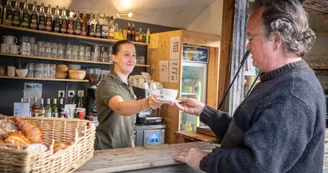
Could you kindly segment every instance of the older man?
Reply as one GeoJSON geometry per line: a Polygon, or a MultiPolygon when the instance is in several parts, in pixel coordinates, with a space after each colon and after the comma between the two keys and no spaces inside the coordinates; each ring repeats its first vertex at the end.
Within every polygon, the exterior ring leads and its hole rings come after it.
{"type": "Polygon", "coordinates": [[[181,103],[174,102],[173,104],[183,111],[200,116],[200,120],[209,126],[216,135],[222,139],[221,147],[215,149],[207,155],[195,148],[177,153],[173,158],[186,163],[195,169],[200,169],[207,172],[234,173],[240,172],[271,173],[280,173],[284,172],[293,173],[322,172],[324,148],[325,128],[325,99],[322,88],[313,71],[302,58],[310,49],[316,39],[314,33],[309,27],[306,13],[300,3],[296,0],[257,0],[255,3],[254,12],[249,19],[247,26],[247,33],[249,41],[248,48],[253,56],[253,64],[264,73],[260,76],[261,82],[254,88],[252,92],[239,106],[232,117],[227,113],[213,109],[193,99],[181,99],[181,103]]]}

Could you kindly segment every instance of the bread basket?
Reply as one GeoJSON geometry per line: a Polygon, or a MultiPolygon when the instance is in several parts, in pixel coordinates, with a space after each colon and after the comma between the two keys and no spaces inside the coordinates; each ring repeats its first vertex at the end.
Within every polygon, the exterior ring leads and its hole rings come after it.
{"type": "Polygon", "coordinates": [[[69,78],[72,79],[76,79],[80,80],[84,79],[86,75],[86,71],[84,70],[69,70],[69,78]]]}

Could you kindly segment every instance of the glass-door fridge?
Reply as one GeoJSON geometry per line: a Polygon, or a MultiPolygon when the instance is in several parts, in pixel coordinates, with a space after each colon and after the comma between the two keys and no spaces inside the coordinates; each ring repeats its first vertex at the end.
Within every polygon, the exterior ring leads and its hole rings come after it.
{"type": "MultiPolygon", "coordinates": [[[[198,100],[206,104],[206,92],[207,72],[208,54],[208,50],[207,48],[185,45],[183,46],[182,67],[182,72],[181,93],[181,98],[193,98],[198,100]]],[[[199,117],[194,115],[189,114],[181,111],[180,114],[180,131],[196,131],[196,128],[205,125],[199,121],[199,117]]]]}

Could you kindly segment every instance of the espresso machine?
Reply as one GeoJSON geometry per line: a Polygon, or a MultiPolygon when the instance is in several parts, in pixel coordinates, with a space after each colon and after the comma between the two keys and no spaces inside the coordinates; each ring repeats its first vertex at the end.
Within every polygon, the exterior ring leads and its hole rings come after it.
{"type": "MultiPolygon", "coordinates": [[[[159,108],[155,109],[148,109],[141,112],[137,114],[136,118],[136,122],[134,130],[135,136],[135,145],[138,146],[144,146],[151,145],[164,144],[165,142],[165,130],[166,126],[163,122],[163,117],[160,116],[160,112],[161,110],[162,109],[159,108]]],[[[133,86],[133,89],[136,96],[138,100],[146,98],[152,95],[152,91],[148,89],[139,88],[133,86]]]]}
{"type": "Polygon", "coordinates": [[[96,108],[96,101],[95,97],[96,93],[97,85],[99,83],[101,75],[101,69],[99,68],[91,68],[87,69],[87,77],[91,85],[87,90],[86,107],[87,115],[86,113],[88,119],[90,119],[90,117],[96,118],[98,116],[96,108]]]}

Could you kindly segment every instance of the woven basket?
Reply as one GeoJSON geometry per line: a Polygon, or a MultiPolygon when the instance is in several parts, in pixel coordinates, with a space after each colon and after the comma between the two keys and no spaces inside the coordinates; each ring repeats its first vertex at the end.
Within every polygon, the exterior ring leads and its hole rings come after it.
{"type": "Polygon", "coordinates": [[[63,142],[75,142],[65,150],[61,150],[53,154],[52,148],[46,152],[36,154],[22,150],[18,150],[7,147],[4,145],[0,145],[0,172],[11,173],[57,173],[55,172],[66,173],[72,172],[81,166],[93,156],[95,135],[95,125],[86,120],[74,119],[50,118],[37,118],[25,117],[21,119],[29,120],[42,128],[42,136],[47,146],[53,145],[54,141],[63,142]]]}

